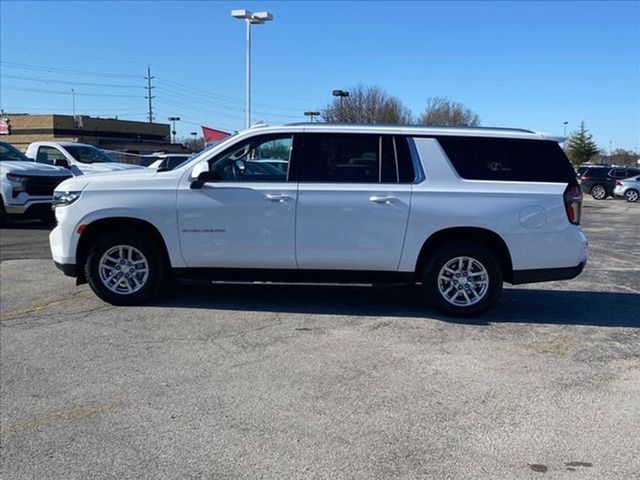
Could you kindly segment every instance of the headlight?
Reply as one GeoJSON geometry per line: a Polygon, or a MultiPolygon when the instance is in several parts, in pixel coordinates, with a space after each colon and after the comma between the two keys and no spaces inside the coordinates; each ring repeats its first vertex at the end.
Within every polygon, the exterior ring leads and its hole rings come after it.
{"type": "Polygon", "coordinates": [[[12,190],[17,193],[22,192],[26,190],[27,177],[22,176],[9,173],[5,175],[7,179],[12,185],[12,190]]]}
{"type": "Polygon", "coordinates": [[[7,172],[6,177],[12,188],[12,197],[17,197],[21,193],[26,191],[28,178],[24,176],[8,173],[7,172]]]}
{"type": "Polygon", "coordinates": [[[53,195],[52,204],[53,208],[57,207],[66,206],[71,204],[75,202],[80,196],[81,192],[79,191],[68,191],[64,192],[60,191],[55,191],[53,195]]]}

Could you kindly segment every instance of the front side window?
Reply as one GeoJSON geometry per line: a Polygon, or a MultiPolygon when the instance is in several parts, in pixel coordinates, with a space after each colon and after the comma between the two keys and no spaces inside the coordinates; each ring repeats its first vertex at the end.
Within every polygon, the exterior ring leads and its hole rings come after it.
{"type": "Polygon", "coordinates": [[[294,151],[295,160],[291,176],[295,180],[301,182],[344,183],[407,183],[412,181],[412,166],[407,167],[408,157],[408,150],[405,139],[388,135],[336,133],[309,133],[301,135],[294,151]]]}
{"type": "Polygon", "coordinates": [[[210,171],[218,181],[227,182],[287,182],[293,139],[292,134],[273,134],[254,137],[232,146],[224,152],[210,160],[210,171]]]}
{"type": "Polygon", "coordinates": [[[114,162],[113,158],[110,157],[97,148],[86,146],[74,146],[65,147],[68,152],[73,156],[73,158],[82,163],[103,163],[114,162]]]}
{"type": "Polygon", "coordinates": [[[48,164],[53,165],[55,160],[66,160],[64,154],[54,147],[42,146],[38,148],[36,158],[36,162],[48,164]]]}

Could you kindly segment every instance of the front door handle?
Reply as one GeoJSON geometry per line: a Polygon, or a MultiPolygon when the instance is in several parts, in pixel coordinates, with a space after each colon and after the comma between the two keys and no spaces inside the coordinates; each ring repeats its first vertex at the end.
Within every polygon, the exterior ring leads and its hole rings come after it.
{"type": "Polygon", "coordinates": [[[277,202],[284,202],[284,201],[292,198],[291,195],[283,194],[278,194],[270,193],[265,195],[265,198],[270,201],[277,202]]]}
{"type": "Polygon", "coordinates": [[[396,199],[396,197],[394,196],[378,195],[374,195],[369,198],[370,201],[374,203],[388,204],[392,201],[396,199]]]}

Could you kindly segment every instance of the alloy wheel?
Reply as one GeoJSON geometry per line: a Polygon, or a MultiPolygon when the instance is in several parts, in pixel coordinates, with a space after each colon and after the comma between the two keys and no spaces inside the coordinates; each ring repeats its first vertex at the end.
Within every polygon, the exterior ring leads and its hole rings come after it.
{"type": "Polygon", "coordinates": [[[465,256],[460,256],[447,261],[439,271],[437,280],[438,290],[441,296],[449,303],[453,305],[464,307],[475,305],[482,300],[487,293],[489,288],[489,275],[484,265],[476,259],[465,256]]]}
{"type": "Polygon", "coordinates": [[[604,187],[600,185],[596,185],[598,186],[593,187],[591,193],[594,199],[601,200],[605,198],[606,196],[606,191],[604,187]]]}
{"type": "Polygon", "coordinates": [[[113,293],[124,295],[132,294],[143,288],[149,277],[149,264],[146,258],[141,251],[129,245],[117,245],[108,249],[101,257],[98,266],[99,277],[102,284],[113,293]]]}

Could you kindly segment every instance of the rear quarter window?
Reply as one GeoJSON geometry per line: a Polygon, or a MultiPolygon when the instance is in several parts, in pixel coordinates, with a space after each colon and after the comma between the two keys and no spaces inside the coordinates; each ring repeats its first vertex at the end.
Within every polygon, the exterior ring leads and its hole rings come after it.
{"type": "Polygon", "coordinates": [[[559,145],[553,141],[460,137],[439,137],[438,140],[455,169],[462,178],[470,180],[516,181],[565,183],[576,183],[576,174],[568,159],[559,145]]]}

